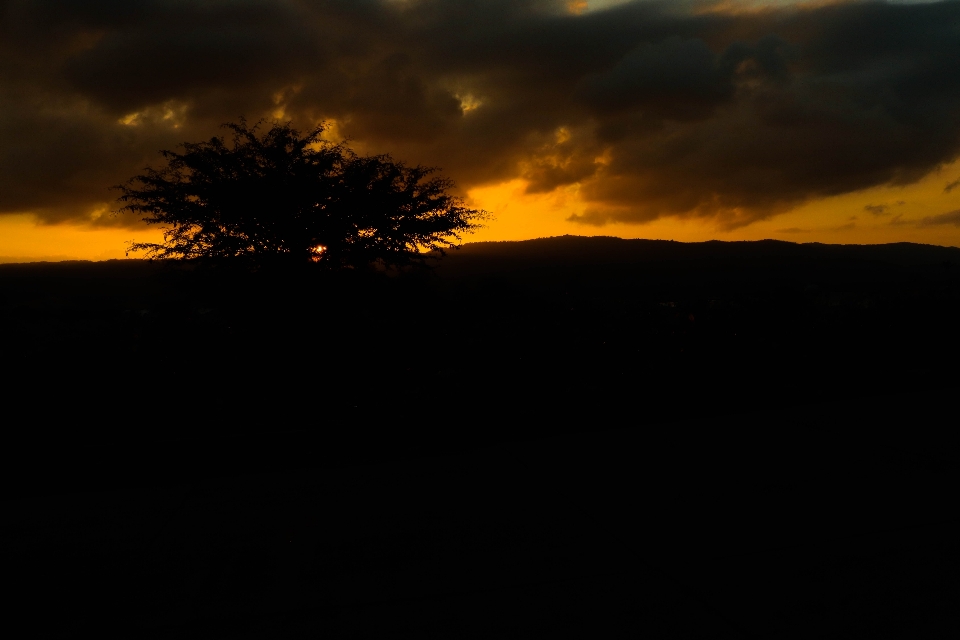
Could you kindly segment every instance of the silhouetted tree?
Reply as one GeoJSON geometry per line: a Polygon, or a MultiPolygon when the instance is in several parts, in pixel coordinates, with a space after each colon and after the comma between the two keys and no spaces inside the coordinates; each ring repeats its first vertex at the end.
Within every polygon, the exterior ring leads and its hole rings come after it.
{"type": "Polygon", "coordinates": [[[167,165],[159,169],[149,168],[121,186],[120,211],[143,215],[143,222],[164,226],[164,243],[132,243],[131,251],[147,250],[148,256],[162,259],[225,258],[246,260],[258,266],[274,262],[314,262],[332,269],[364,267],[377,262],[391,267],[422,263],[428,252],[439,252],[457,246],[463,234],[476,230],[487,213],[465,207],[462,199],[448,194],[454,183],[427,166],[408,167],[387,155],[359,156],[342,143],[335,144],[322,139],[323,124],[304,135],[287,124],[274,124],[265,134],[241,121],[222,125],[234,132],[231,145],[219,136],[204,142],[182,144],[183,152],[161,151],[167,165]]]}

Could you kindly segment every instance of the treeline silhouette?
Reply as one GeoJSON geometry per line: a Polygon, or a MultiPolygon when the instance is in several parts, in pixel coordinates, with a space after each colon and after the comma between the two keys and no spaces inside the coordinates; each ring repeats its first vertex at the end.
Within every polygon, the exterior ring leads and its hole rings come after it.
{"type": "Polygon", "coordinates": [[[93,416],[93,429],[65,429],[67,437],[130,437],[145,432],[169,435],[307,429],[342,438],[368,431],[376,442],[462,440],[473,442],[666,421],[870,395],[942,388],[955,380],[955,319],[960,308],[960,249],[918,245],[844,246],[778,242],[686,243],[608,238],[563,237],[522,242],[467,244],[430,271],[325,273],[308,269],[251,272],[134,261],[0,265],[0,300],[7,367],[21,388],[42,390],[50,399],[37,413],[93,416]]]}

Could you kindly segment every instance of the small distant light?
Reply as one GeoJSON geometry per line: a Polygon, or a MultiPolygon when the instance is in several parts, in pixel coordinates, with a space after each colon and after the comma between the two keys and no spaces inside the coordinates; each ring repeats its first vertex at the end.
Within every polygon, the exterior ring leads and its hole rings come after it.
{"type": "Polygon", "coordinates": [[[310,249],[311,255],[312,253],[311,260],[317,262],[321,259],[323,255],[327,250],[327,246],[323,245],[318,245],[310,249]]]}

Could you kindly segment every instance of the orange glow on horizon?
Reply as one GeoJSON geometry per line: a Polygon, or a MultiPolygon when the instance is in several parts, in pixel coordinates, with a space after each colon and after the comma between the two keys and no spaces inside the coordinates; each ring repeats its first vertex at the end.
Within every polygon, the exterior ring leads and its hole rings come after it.
{"type": "Polygon", "coordinates": [[[945,186],[960,177],[960,159],[930,174],[915,184],[903,186],[882,186],[845,194],[812,200],[782,214],[735,229],[725,229],[712,219],[666,217],[642,224],[618,223],[596,226],[571,222],[566,219],[574,214],[581,214],[588,205],[580,196],[579,185],[570,185],[545,194],[525,194],[526,182],[520,179],[472,189],[467,193],[471,206],[488,210],[496,218],[466,241],[518,240],[559,235],[604,235],[631,238],[668,239],[682,241],[780,239],[793,242],[817,242],[833,244],[868,244],[906,242],[952,246],[960,246],[960,227],[949,225],[920,225],[922,220],[960,209],[960,187],[947,191],[945,186]]]}
{"type": "MultiPolygon", "coordinates": [[[[566,220],[573,214],[581,214],[588,205],[581,197],[579,185],[569,185],[547,193],[529,194],[525,192],[527,183],[521,179],[470,189],[467,194],[468,205],[489,211],[495,217],[476,233],[465,237],[464,242],[518,240],[564,235],[599,235],[684,241],[777,239],[795,242],[818,242],[836,244],[863,244],[907,242],[953,246],[960,246],[960,226],[919,224],[925,219],[960,209],[960,188],[946,189],[947,185],[960,178],[960,160],[933,172],[915,184],[901,187],[885,186],[809,201],[786,213],[736,229],[724,229],[711,219],[667,217],[642,224],[583,225],[566,220]]],[[[66,223],[55,225],[41,224],[30,214],[0,215],[0,262],[121,259],[142,257],[138,254],[125,255],[130,241],[162,242],[162,231],[156,228],[118,228],[66,223]]],[[[318,246],[317,259],[324,252],[318,246]]]]}
{"type": "Polygon", "coordinates": [[[54,261],[71,260],[105,260],[143,257],[139,254],[126,255],[129,242],[163,242],[162,230],[155,228],[141,228],[135,229],[73,224],[66,223],[54,225],[39,224],[35,216],[28,214],[0,215],[0,262],[54,261]]]}

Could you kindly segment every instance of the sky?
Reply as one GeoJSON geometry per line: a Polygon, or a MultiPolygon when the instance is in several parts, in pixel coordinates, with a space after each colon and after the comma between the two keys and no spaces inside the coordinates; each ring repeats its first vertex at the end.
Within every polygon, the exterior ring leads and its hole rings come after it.
{"type": "Polygon", "coordinates": [[[635,0],[18,0],[0,0],[0,261],[121,258],[129,241],[157,241],[160,233],[128,215],[118,215],[114,186],[163,161],[158,151],[224,134],[221,124],[239,119],[289,122],[304,131],[324,122],[330,140],[346,140],[359,153],[389,153],[397,160],[440,168],[470,205],[494,216],[471,240],[512,240],[567,234],[701,241],[774,238],[799,242],[852,243],[914,242],[960,246],[960,1],[635,0]]]}

